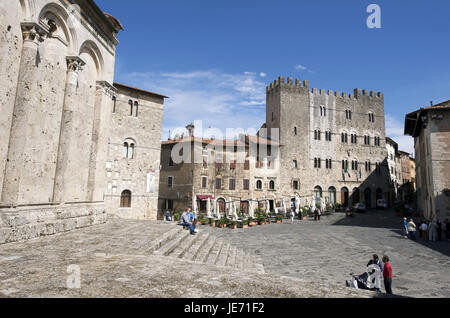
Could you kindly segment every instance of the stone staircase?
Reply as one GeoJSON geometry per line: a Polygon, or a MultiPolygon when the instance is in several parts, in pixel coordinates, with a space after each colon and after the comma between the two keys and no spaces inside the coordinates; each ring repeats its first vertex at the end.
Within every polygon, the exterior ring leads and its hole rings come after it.
{"type": "Polygon", "coordinates": [[[243,250],[224,241],[206,232],[201,232],[196,235],[191,235],[189,231],[184,229],[180,226],[171,226],[171,229],[162,235],[154,242],[149,251],[151,254],[181,259],[194,262],[215,265],[221,267],[232,268],[241,271],[256,273],[264,273],[264,268],[259,259],[243,250]]]}

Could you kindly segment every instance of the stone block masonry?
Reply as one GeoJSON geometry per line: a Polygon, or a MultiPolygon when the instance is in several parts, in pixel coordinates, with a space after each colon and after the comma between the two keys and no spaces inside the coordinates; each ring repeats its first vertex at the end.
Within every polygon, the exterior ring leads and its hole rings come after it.
{"type": "Polygon", "coordinates": [[[15,208],[3,209],[0,215],[0,244],[23,241],[36,238],[70,231],[98,224],[102,224],[106,222],[106,210],[103,204],[84,204],[68,206],[51,206],[33,207],[14,209],[15,208]]]}

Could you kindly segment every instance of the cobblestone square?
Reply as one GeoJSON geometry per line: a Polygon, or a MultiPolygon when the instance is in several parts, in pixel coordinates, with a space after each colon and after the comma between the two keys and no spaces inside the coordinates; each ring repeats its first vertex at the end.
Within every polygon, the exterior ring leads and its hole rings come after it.
{"type": "Polygon", "coordinates": [[[125,220],[109,217],[107,223],[71,232],[0,246],[0,297],[92,297],[213,298],[247,298],[386,297],[382,294],[346,288],[344,283],[350,272],[361,274],[373,253],[390,255],[394,273],[394,291],[398,296],[419,297],[449,297],[450,274],[449,244],[445,242],[430,244],[403,239],[399,233],[398,219],[388,215],[393,212],[370,212],[365,215],[358,214],[355,219],[347,219],[341,214],[323,217],[321,222],[297,221],[292,225],[288,223],[259,226],[253,228],[232,230],[200,226],[200,234],[193,236],[174,223],[125,220]],[[80,267],[80,288],[70,289],[67,283],[73,273],[69,271],[69,266],[74,264],[80,267]]]}
{"type": "MultiPolygon", "coordinates": [[[[393,290],[396,295],[414,297],[450,297],[450,242],[436,242],[412,241],[401,236],[401,226],[402,218],[396,217],[393,211],[370,211],[364,214],[356,214],[355,218],[346,218],[344,214],[338,214],[323,217],[319,223],[312,220],[296,221],[293,225],[289,223],[265,225],[247,229],[214,231],[215,234],[225,237],[235,244],[256,253],[262,261],[266,272],[313,281],[336,284],[344,284],[352,272],[358,275],[363,273],[366,265],[374,253],[381,257],[385,254],[390,257],[394,273],[393,290]]],[[[308,297],[307,293],[303,296],[308,297]]]]}

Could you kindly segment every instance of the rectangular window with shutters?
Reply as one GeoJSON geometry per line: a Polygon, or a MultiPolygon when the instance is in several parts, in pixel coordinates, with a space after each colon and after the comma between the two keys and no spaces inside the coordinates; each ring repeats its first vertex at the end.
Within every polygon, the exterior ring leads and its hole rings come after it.
{"type": "Polygon", "coordinates": [[[250,168],[250,164],[249,160],[246,160],[244,164],[244,170],[249,170],[250,168]]]}
{"type": "Polygon", "coordinates": [[[235,190],[236,188],[236,180],[234,179],[229,179],[229,190],[235,190]]]}
{"type": "Polygon", "coordinates": [[[202,188],[205,189],[207,188],[207,177],[202,177],[202,188]]]}
{"type": "Polygon", "coordinates": [[[173,187],[173,177],[168,177],[168,187],[171,188],[173,187]]]}
{"type": "Polygon", "coordinates": [[[244,179],[243,182],[243,186],[244,190],[249,190],[250,186],[250,181],[248,179],[244,179]]]}
{"type": "Polygon", "coordinates": [[[222,179],[216,179],[216,189],[222,189],[222,179]]]}

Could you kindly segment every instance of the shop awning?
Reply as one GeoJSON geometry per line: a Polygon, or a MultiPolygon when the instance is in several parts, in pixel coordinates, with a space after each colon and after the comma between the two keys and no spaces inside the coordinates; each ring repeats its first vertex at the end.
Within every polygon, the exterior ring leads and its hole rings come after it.
{"type": "Polygon", "coordinates": [[[197,195],[197,199],[203,201],[209,200],[207,199],[209,198],[210,200],[214,200],[214,197],[210,195],[197,195]]]}

